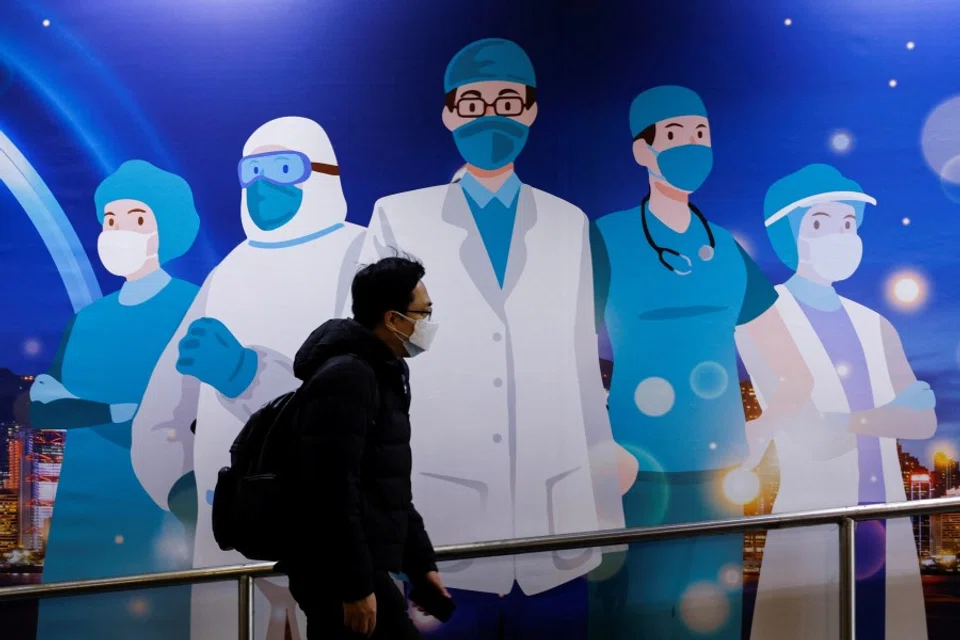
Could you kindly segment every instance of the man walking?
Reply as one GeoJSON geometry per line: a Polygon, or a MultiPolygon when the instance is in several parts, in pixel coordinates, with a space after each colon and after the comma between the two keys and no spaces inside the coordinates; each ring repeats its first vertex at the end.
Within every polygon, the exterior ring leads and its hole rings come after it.
{"type": "Polygon", "coordinates": [[[437,326],[430,322],[433,305],[421,280],[426,272],[419,263],[401,257],[386,258],[359,270],[352,284],[353,319],[329,321],[314,331],[297,354],[293,371],[304,382],[296,398],[292,454],[296,499],[301,504],[322,505],[323,513],[295,526],[294,559],[287,562],[292,594],[308,617],[308,638],[416,638],[420,636],[407,614],[406,601],[390,574],[404,572],[416,587],[448,595],[437,573],[433,548],[421,518],[412,502],[408,367],[402,360],[427,350],[437,326]]]}

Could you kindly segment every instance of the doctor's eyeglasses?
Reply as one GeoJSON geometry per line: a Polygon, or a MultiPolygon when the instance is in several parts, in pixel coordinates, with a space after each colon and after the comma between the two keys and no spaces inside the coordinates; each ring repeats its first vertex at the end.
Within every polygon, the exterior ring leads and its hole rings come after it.
{"type": "Polygon", "coordinates": [[[456,108],[458,115],[465,118],[478,118],[486,115],[487,107],[493,107],[496,115],[501,116],[517,116],[523,113],[525,107],[524,100],[521,96],[500,96],[490,103],[479,97],[465,97],[456,102],[456,108]]]}

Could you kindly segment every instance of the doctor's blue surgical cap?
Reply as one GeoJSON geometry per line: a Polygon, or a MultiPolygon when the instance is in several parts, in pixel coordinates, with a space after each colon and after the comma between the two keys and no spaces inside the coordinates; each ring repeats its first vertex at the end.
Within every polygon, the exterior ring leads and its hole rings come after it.
{"type": "Polygon", "coordinates": [[[513,82],[536,88],[536,80],[533,66],[528,56],[520,46],[511,41],[497,38],[478,40],[466,46],[455,55],[447,67],[444,78],[444,92],[448,93],[462,86],[476,82],[491,81],[513,82]]]}
{"type": "Polygon", "coordinates": [[[875,204],[873,198],[867,195],[858,183],[845,177],[834,167],[824,164],[812,164],[778,180],[768,189],[764,201],[764,216],[768,237],[776,254],[787,267],[795,271],[799,260],[797,246],[800,227],[804,217],[813,205],[822,202],[842,202],[852,205],[856,212],[858,228],[862,223],[866,203],[875,204]]]}
{"type": "Polygon", "coordinates": [[[667,119],[685,116],[698,116],[707,117],[707,112],[704,104],[698,94],[691,90],[680,86],[660,86],[645,91],[637,96],[633,101],[630,108],[629,119],[631,134],[635,138],[650,126],[667,119]]]}
{"type": "Polygon", "coordinates": [[[200,222],[191,188],[184,179],[142,160],[131,160],[124,163],[101,183],[94,196],[99,222],[103,223],[106,205],[116,200],[131,199],[146,203],[153,212],[157,223],[159,247],[159,260],[161,264],[184,255],[192,246],[198,234],[200,222]]]}

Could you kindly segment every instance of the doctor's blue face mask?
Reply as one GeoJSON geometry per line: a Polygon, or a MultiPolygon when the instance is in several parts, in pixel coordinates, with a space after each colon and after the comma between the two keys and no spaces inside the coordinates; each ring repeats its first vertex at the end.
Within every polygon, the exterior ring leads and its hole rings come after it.
{"type": "Polygon", "coordinates": [[[658,151],[648,144],[648,146],[656,159],[659,170],[659,174],[650,169],[651,174],[663,180],[672,186],[686,192],[693,192],[700,188],[710,174],[713,164],[713,156],[711,147],[699,144],[687,144],[658,151]]]}
{"type": "Polygon", "coordinates": [[[276,151],[243,157],[238,164],[238,176],[241,187],[247,189],[247,208],[253,222],[264,231],[271,231],[283,226],[297,214],[302,202],[303,192],[299,185],[307,181],[314,172],[335,176],[339,175],[339,166],[320,163],[312,163],[305,154],[294,151],[276,151]]]}

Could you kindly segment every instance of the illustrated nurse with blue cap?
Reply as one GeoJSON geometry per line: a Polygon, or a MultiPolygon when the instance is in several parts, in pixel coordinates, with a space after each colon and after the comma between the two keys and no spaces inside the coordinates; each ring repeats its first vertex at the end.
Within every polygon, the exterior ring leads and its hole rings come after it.
{"type": "MultiPolygon", "coordinates": [[[[195,285],[169,276],[161,266],[189,251],[199,231],[199,218],[189,184],[180,177],[140,160],[130,160],[105,179],[95,193],[97,217],[102,227],[97,250],[106,270],[125,280],[119,291],[95,301],[77,313],[67,329],[49,372],[38,377],[30,390],[32,428],[67,430],[64,458],[46,550],[42,580],[52,582],[137,574],[189,568],[196,507],[195,484],[190,473],[170,493],[173,515],[159,509],[140,486],[131,464],[131,425],[157,360],[199,290],[195,285]]],[[[37,640],[165,639],[189,637],[190,587],[173,587],[136,594],[127,593],[40,602],[37,640]]]]}
{"type": "MultiPolygon", "coordinates": [[[[779,375],[794,381],[794,385],[774,397],[756,430],[781,413],[793,413],[810,396],[811,377],[773,304],[778,296],[767,278],[728,231],[710,222],[690,197],[707,180],[713,165],[710,121],[699,95],[679,86],[660,86],[640,94],[631,104],[629,121],[635,159],[649,173],[649,191],[632,208],[602,217],[594,226],[593,249],[598,308],[609,334],[615,362],[608,404],[615,440],[637,459],[640,473],[623,501],[627,526],[647,526],[740,517],[757,490],[756,476],[739,468],[748,453],[744,413],[738,379],[734,330],[739,326],[751,335],[779,375]]],[[[743,535],[730,535],[635,545],[628,551],[624,570],[595,588],[595,638],[741,638],[743,535]]]]}
{"type": "MultiPolygon", "coordinates": [[[[779,180],[769,188],[763,205],[767,233],[778,258],[796,274],[778,289],[776,307],[790,329],[789,339],[800,351],[814,377],[814,390],[808,405],[792,416],[785,416],[768,434],[775,442],[780,471],[780,487],[773,509],[774,513],[906,501],[896,439],[924,439],[933,436],[937,426],[935,394],[927,383],[916,380],[895,327],[876,312],[839,295],[833,286],[856,273],[864,252],[859,231],[866,207],[877,201],[831,165],[812,164],[779,180]]],[[[752,640],[839,639],[839,562],[836,552],[836,527],[825,526],[768,532],[751,635],[752,640]]],[[[927,638],[923,593],[910,519],[858,523],[856,533],[857,637],[895,640],[927,638]]],[[[737,342],[761,404],[792,383],[771,375],[766,355],[759,353],[749,335],[737,335],[737,342]]]]}

